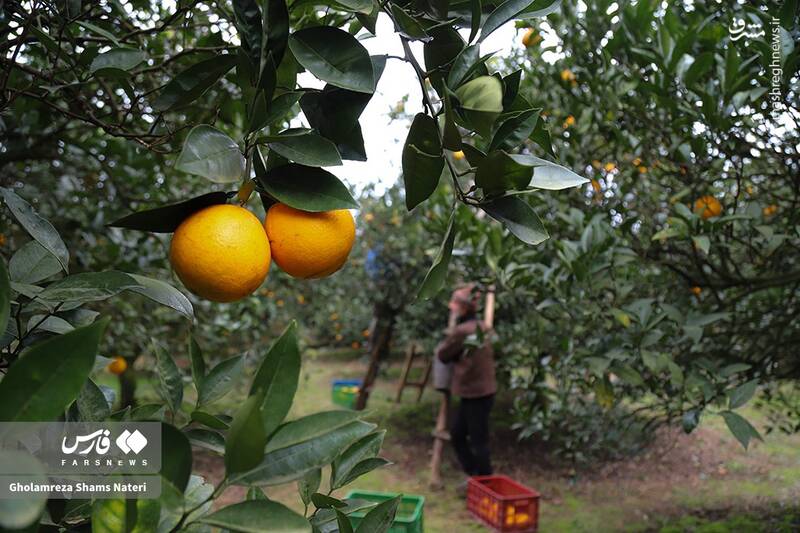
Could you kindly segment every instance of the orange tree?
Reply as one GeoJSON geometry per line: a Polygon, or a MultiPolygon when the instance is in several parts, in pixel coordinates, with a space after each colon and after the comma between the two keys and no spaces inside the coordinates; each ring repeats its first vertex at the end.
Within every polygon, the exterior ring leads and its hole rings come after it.
{"type": "MultiPolygon", "coordinates": [[[[507,380],[517,392],[517,423],[523,435],[545,436],[576,460],[586,450],[618,450],[616,428],[608,419],[626,421],[633,409],[650,425],[676,422],[693,431],[703,415],[720,415],[744,446],[759,434],[737,411],[761,389],[774,409],[774,423],[793,432],[799,429],[796,399],[798,329],[800,256],[798,167],[797,26],[796,2],[755,8],[730,2],[725,10],[697,3],[691,7],[646,1],[633,3],[593,0],[580,9],[568,6],[534,27],[552,39],[521,46],[503,65],[537,74],[524,76],[520,91],[547,117],[549,141],[561,160],[591,180],[581,195],[542,195],[536,206],[555,237],[536,248],[520,247],[494,229],[472,233],[476,272],[489,270],[500,289],[497,322],[507,380]],[[765,34],[745,39],[730,34],[731,21],[742,18],[765,34]]],[[[529,24],[519,23],[521,37],[529,24]]]]}
{"type": "MultiPolygon", "coordinates": [[[[352,531],[346,515],[365,504],[331,498],[330,493],[386,462],[378,456],[384,434],[352,412],[332,410],[285,422],[297,385],[301,359],[296,326],[292,321],[257,361],[246,399],[234,414],[210,412],[213,402],[242,384],[243,356],[235,356],[210,367],[198,341],[219,314],[240,327],[242,338],[260,339],[265,335],[257,302],[245,321],[222,306],[199,299],[258,301],[247,297],[262,282],[271,259],[286,272],[303,278],[330,274],[340,267],[352,243],[351,209],[358,205],[340,179],[323,168],[367,158],[358,119],[373,94],[387,60],[404,60],[414,67],[425,111],[415,116],[402,152],[405,203],[409,211],[424,203],[442,180],[449,180],[452,197],[444,242],[420,288],[423,297],[435,294],[442,285],[457,233],[469,207],[487,213],[528,245],[546,238],[541,221],[522,195],[534,190],[570,188],[586,180],[548,160],[517,151],[522,141],[542,128],[529,102],[520,94],[520,75],[490,72],[479,42],[509,20],[545,16],[559,7],[555,0],[488,2],[286,2],[282,0],[217,2],[101,4],[75,1],[58,2],[3,2],[0,111],[3,115],[3,235],[8,237],[0,270],[0,330],[5,331],[0,356],[0,421],[158,420],[163,424],[163,496],[157,500],[47,501],[44,495],[0,508],[0,528],[37,529],[37,521],[58,528],[90,528],[94,531],[203,531],[213,526],[235,531],[352,531]],[[123,409],[91,376],[109,361],[98,357],[109,329],[122,344],[129,324],[142,338],[126,342],[152,355],[160,401],[123,409]],[[147,318],[119,294],[139,293],[193,321],[192,334],[182,350],[174,343],[175,327],[147,318]],[[370,56],[357,37],[373,33],[378,15],[392,19],[405,54],[400,57],[370,56]],[[224,455],[225,477],[214,487],[192,472],[192,444],[224,455]],[[266,498],[259,487],[296,481],[306,512],[302,515],[266,498]],[[141,275],[141,269],[162,273],[169,255],[176,274],[195,295],[191,300],[163,280],[141,275]],[[245,501],[214,510],[214,499],[232,483],[250,487],[245,501]],[[182,352],[189,358],[197,402],[184,402],[184,376],[174,359],[182,352]],[[472,167],[457,171],[444,150],[464,150],[472,167]],[[299,86],[297,73],[305,71],[327,84],[322,90],[299,86]],[[255,193],[266,212],[265,225],[244,207],[255,193]],[[337,240],[318,257],[314,238],[320,229],[337,240]],[[332,466],[326,489],[320,489],[322,467],[332,466]],[[169,254],[165,240],[146,235],[175,233],[169,254]],[[423,42],[422,59],[410,50],[413,41],[423,42]],[[270,222],[292,213],[297,223],[270,222]],[[294,237],[287,234],[296,224],[306,229],[294,237]],[[288,121],[302,112],[304,127],[288,121]],[[124,324],[113,319],[127,306],[124,324]],[[204,321],[193,313],[202,305],[204,321]]],[[[357,531],[386,531],[399,503],[396,498],[371,509],[357,531]]],[[[112,370],[125,371],[116,359],[112,370]]]]}

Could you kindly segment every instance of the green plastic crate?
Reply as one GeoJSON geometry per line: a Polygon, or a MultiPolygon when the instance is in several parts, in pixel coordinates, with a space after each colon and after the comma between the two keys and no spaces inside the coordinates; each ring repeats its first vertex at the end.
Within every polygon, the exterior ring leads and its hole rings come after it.
{"type": "MultiPolygon", "coordinates": [[[[387,533],[424,533],[423,516],[424,504],[425,498],[419,495],[403,494],[395,519],[387,533]]],[[[379,503],[398,496],[398,493],[376,492],[370,491],[352,490],[347,494],[346,498],[360,499],[379,503]]],[[[348,515],[352,525],[355,529],[369,510],[365,511],[358,511],[348,515]]]]}
{"type": "Polygon", "coordinates": [[[361,385],[362,381],[355,379],[342,379],[340,380],[334,380],[332,384],[332,400],[334,404],[351,409],[355,408],[355,406],[361,385]]]}

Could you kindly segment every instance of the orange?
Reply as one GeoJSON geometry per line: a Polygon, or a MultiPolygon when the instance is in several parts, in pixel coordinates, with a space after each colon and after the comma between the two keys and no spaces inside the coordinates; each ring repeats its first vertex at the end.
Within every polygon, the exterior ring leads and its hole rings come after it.
{"type": "Polygon", "coordinates": [[[767,217],[774,215],[778,210],[778,206],[774,204],[771,204],[771,205],[764,207],[762,211],[764,216],[767,217]]]}
{"type": "Polygon", "coordinates": [[[534,46],[542,40],[541,36],[535,29],[531,28],[526,31],[521,40],[523,46],[527,47],[534,46]]]}
{"type": "Polygon", "coordinates": [[[453,158],[456,160],[461,160],[465,159],[465,155],[463,151],[461,150],[460,150],[453,153],[453,158]]]}
{"type": "Polygon", "coordinates": [[[706,195],[699,198],[695,201],[694,208],[695,213],[699,214],[704,219],[719,216],[722,211],[722,206],[718,199],[710,195],[706,195]]]}
{"type": "Polygon", "coordinates": [[[607,172],[611,172],[615,170],[617,168],[616,167],[615,163],[611,162],[607,162],[604,167],[607,172]]]}
{"type": "Polygon", "coordinates": [[[576,121],[575,117],[571,115],[570,115],[566,117],[566,118],[563,125],[564,129],[574,125],[576,121]]]}
{"type": "Polygon", "coordinates": [[[702,288],[698,286],[695,286],[691,288],[691,291],[695,296],[699,296],[702,292],[702,288]]]}
{"type": "Polygon", "coordinates": [[[265,221],[265,225],[274,261],[280,268],[293,277],[304,279],[311,279],[327,277],[340,269],[345,263],[354,243],[355,237],[355,221],[347,209],[322,212],[308,212],[295,209],[284,204],[275,204],[269,209],[265,221]]]}
{"type": "Polygon", "coordinates": [[[173,237],[170,253],[171,263],[180,279],[189,290],[201,297],[218,302],[232,302],[248,296],[258,288],[267,276],[270,264],[270,248],[266,233],[257,217],[243,207],[224,204],[207,207],[193,214],[181,223],[173,237]]]}
{"type": "Polygon", "coordinates": [[[575,81],[575,75],[572,71],[568,69],[565,69],[561,71],[560,76],[563,82],[571,81],[575,81]]]}
{"type": "Polygon", "coordinates": [[[113,358],[111,363],[107,366],[107,370],[113,374],[118,375],[124,373],[128,366],[126,359],[120,356],[117,356],[113,358]]]}

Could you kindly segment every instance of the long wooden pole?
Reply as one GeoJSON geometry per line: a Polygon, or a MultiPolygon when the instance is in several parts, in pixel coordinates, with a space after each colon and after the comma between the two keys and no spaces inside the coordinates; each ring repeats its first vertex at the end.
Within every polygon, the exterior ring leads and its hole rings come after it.
{"type": "MultiPolygon", "coordinates": [[[[444,486],[441,477],[441,463],[443,450],[445,441],[451,440],[447,428],[447,423],[450,401],[450,396],[449,392],[442,392],[438,414],[435,429],[433,433],[434,439],[431,461],[430,486],[433,489],[440,489],[444,486]]],[[[495,304],[496,303],[494,288],[492,285],[487,292],[484,313],[484,323],[487,330],[493,328],[495,304]]],[[[448,323],[448,328],[455,327],[455,318],[452,314],[448,323]]]]}

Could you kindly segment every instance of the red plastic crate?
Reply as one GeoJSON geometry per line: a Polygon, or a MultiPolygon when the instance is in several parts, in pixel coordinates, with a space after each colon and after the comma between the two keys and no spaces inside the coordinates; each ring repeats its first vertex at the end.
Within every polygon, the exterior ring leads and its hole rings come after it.
{"type": "Polygon", "coordinates": [[[467,509],[480,521],[500,532],[528,533],[538,531],[539,497],[539,493],[514,481],[509,477],[501,475],[469,477],[467,491],[467,509]]]}

